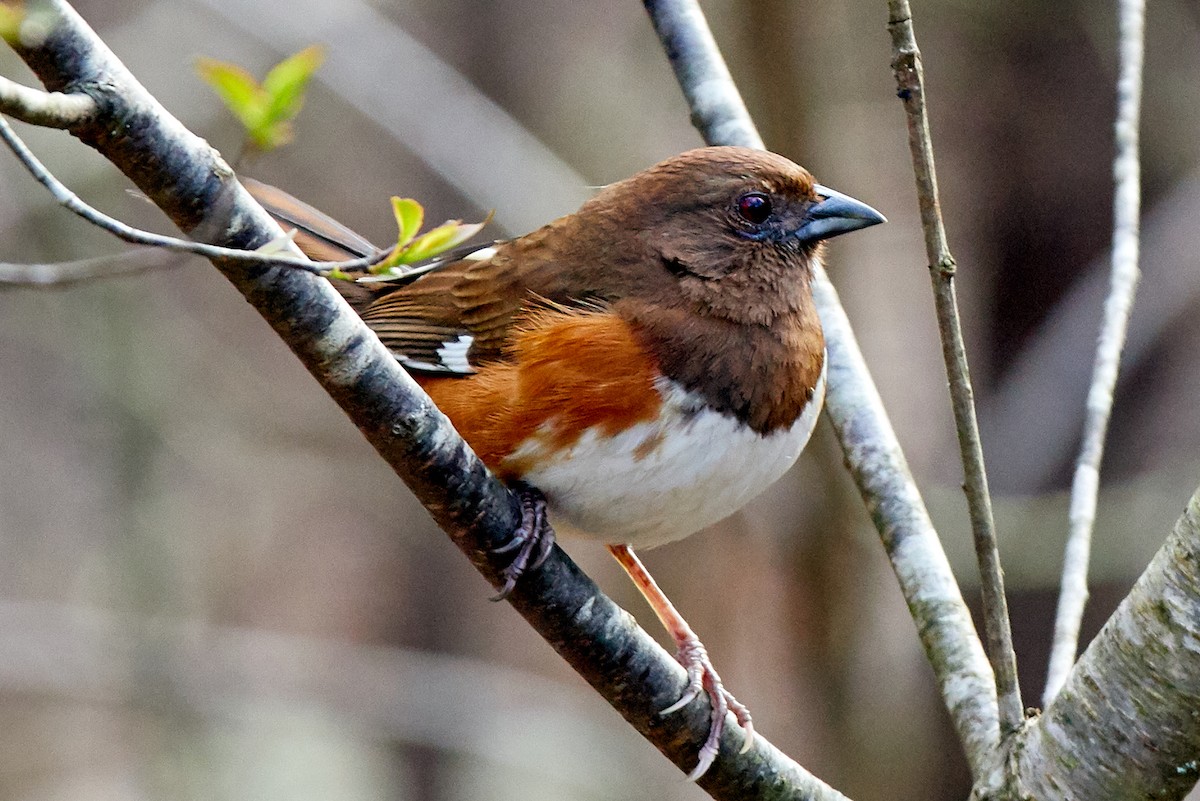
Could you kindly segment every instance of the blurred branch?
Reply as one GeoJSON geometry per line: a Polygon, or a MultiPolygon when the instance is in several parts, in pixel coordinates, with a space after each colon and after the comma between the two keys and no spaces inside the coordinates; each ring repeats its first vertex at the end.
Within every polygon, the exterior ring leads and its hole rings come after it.
{"type": "Polygon", "coordinates": [[[359,0],[344,0],[333,4],[319,0],[292,0],[285,15],[271,5],[254,0],[197,0],[199,4],[225,19],[248,36],[286,53],[311,43],[316,19],[327,58],[315,81],[325,85],[394,139],[395,146],[414,152],[449,183],[484,209],[497,209],[501,224],[522,233],[575,209],[590,196],[589,182],[450,64],[370,4],[359,0]],[[387,70],[397,80],[381,81],[378,54],[386,54],[387,70]]]}
{"type": "MultiPolygon", "coordinates": [[[[518,499],[493,477],[419,387],[325,279],[289,268],[238,265],[219,257],[213,261],[281,337],[483,575],[497,588],[506,560],[495,551],[510,541],[519,519],[518,499]]],[[[175,119],[155,100],[64,0],[39,0],[48,21],[48,34],[38,42],[14,47],[50,90],[91,82],[102,94],[103,118],[76,127],[72,133],[112,161],[189,236],[211,245],[252,250],[280,237],[281,231],[249,196],[217,153],[175,119]]],[[[683,668],[585,576],[557,547],[541,569],[523,577],[508,600],[566,661],[640,732],[682,769],[690,767],[709,730],[709,707],[698,703],[665,718],[658,713],[680,697],[687,682],[683,668]]],[[[719,799],[787,798],[842,799],[841,795],[822,784],[759,736],[751,752],[739,754],[741,729],[727,725],[718,761],[699,783],[719,799]]]]}
{"type": "Polygon", "coordinates": [[[77,92],[69,93],[54,92],[50,93],[27,87],[0,76],[0,112],[24,122],[44,127],[66,129],[92,119],[97,112],[96,102],[89,95],[77,92]]]}
{"type": "Polygon", "coordinates": [[[1100,468],[1124,344],[1138,280],[1140,187],[1139,128],[1143,62],[1145,0],[1120,0],[1120,35],[1114,167],[1114,223],[1110,290],[1104,306],[1104,317],[1097,343],[1080,451],[1073,480],[1069,518],[1070,532],[1065,550],[1061,588],[1047,678],[1042,703],[1048,707],[1065,680],[1077,653],[1080,626],[1088,595],[1087,577],[1100,480],[1100,468]]]}
{"type": "MultiPolygon", "coordinates": [[[[1064,463],[1077,455],[1079,431],[1078,409],[1085,404],[1095,354],[1096,336],[1111,283],[1111,254],[1090,263],[1030,338],[998,386],[981,403],[985,438],[1006,444],[1005,461],[992,464],[991,483],[1009,493],[1032,494],[1049,490],[1064,463]],[[1056,403],[1046,403],[1046,397],[1055,397],[1056,403]]],[[[1191,317],[1200,301],[1200,270],[1193,269],[1197,254],[1195,220],[1200,218],[1200,171],[1193,171],[1165,191],[1140,222],[1140,268],[1142,275],[1137,294],[1139,314],[1131,320],[1122,360],[1125,368],[1118,377],[1119,387],[1141,368],[1172,327],[1191,317]]]]}
{"type": "Polygon", "coordinates": [[[264,630],[218,626],[195,620],[133,617],[96,608],[0,600],[0,693],[53,698],[56,702],[71,701],[141,707],[169,715],[172,697],[192,712],[213,720],[251,722],[265,709],[316,710],[370,739],[422,744],[565,782],[587,798],[601,785],[615,798],[635,798],[637,771],[628,771],[629,763],[657,759],[632,738],[620,742],[621,722],[596,719],[588,712],[589,690],[575,682],[556,682],[528,672],[478,660],[393,647],[370,646],[264,630]],[[535,747],[498,747],[496,741],[535,727],[545,735],[535,747]],[[171,693],[147,692],[155,687],[170,687],[171,693]]]}
{"type": "Polygon", "coordinates": [[[1200,494],[1196,493],[1153,561],[1072,670],[1051,705],[1018,736],[1014,797],[1051,801],[1061,799],[1181,799],[1200,777],[1200,662],[1200,596],[1200,494]]]}
{"type": "Polygon", "coordinates": [[[709,145],[722,144],[764,149],[764,144],[735,85],[698,2],[663,2],[659,0],[644,0],[644,4],[665,50],[689,106],[692,122],[709,145]]]}
{"type": "Polygon", "coordinates": [[[134,275],[155,269],[181,265],[182,261],[158,249],[147,249],[66,262],[26,264],[0,263],[0,285],[37,288],[60,288],[80,283],[102,279],[134,275]]]}
{"type": "MultiPolygon", "coordinates": [[[[827,339],[829,379],[826,407],[853,476],[885,545],[943,696],[976,777],[986,771],[998,743],[994,680],[966,607],[842,307],[823,269],[814,275],[814,294],[827,339]]],[[[644,0],[687,98],[706,104],[704,113],[693,115],[706,125],[700,129],[709,144],[733,144],[752,147],[762,146],[695,0],[644,0]],[[722,133],[744,137],[735,139],[713,139],[722,133]]]]}
{"type": "Polygon", "coordinates": [[[942,346],[965,477],[964,485],[980,572],[987,649],[995,675],[1002,735],[1019,729],[1023,716],[1016,662],[990,497],[954,283],[956,266],[947,243],[939,202],[933,149],[925,101],[922,65],[908,0],[889,0],[889,28],[893,42],[893,69],[906,114],[912,158],[942,346]]]}

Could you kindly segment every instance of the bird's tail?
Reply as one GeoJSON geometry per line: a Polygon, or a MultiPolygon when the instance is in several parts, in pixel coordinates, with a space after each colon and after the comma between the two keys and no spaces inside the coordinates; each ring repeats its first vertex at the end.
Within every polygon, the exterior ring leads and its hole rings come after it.
{"type": "Polygon", "coordinates": [[[377,250],[371,242],[354,231],[319,210],[276,187],[250,178],[240,177],[240,181],[247,190],[286,231],[295,229],[295,242],[306,255],[317,261],[344,261],[369,255],[377,250]]]}
{"type": "MultiPolygon", "coordinates": [[[[295,230],[294,241],[304,254],[315,261],[343,261],[359,258],[377,252],[377,248],[368,240],[331,217],[277,187],[245,177],[238,178],[247,190],[286,231],[295,230]]],[[[359,311],[377,297],[375,289],[352,281],[336,280],[331,282],[353,307],[359,311]]]]}

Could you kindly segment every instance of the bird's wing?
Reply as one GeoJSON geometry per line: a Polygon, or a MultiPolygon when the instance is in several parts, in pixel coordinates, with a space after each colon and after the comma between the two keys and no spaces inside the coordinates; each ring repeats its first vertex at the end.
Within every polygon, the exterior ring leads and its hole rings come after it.
{"type": "Polygon", "coordinates": [[[386,288],[359,313],[403,364],[414,370],[430,373],[473,374],[480,365],[508,360],[514,332],[535,312],[548,309],[563,311],[595,308],[596,302],[569,291],[554,264],[529,253],[528,236],[477,250],[407,284],[386,288]]]}
{"type": "MultiPolygon", "coordinates": [[[[416,372],[443,375],[466,375],[474,373],[480,364],[508,359],[507,346],[515,325],[532,312],[548,308],[593,310],[597,300],[571,292],[556,267],[547,242],[571,233],[557,230],[567,223],[560,220],[514,242],[497,242],[487,246],[467,245],[437,257],[435,270],[422,270],[419,278],[332,282],[403,365],[416,372]]],[[[312,259],[335,261],[356,258],[376,251],[369,241],[327,215],[274,186],[243,178],[245,187],[283,227],[296,230],[295,243],[312,259]]]]}

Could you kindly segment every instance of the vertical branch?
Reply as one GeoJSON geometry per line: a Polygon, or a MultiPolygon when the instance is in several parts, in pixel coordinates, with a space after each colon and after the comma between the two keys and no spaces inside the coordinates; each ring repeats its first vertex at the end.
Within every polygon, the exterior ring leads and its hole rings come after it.
{"type": "Polygon", "coordinates": [[[709,145],[735,145],[764,150],[764,144],[724,61],[697,0],[644,0],[644,4],[667,55],[690,109],[692,122],[709,145]]]}
{"type": "MultiPolygon", "coordinates": [[[[815,301],[827,336],[829,375],[826,409],[861,495],[878,530],[910,610],[973,773],[977,778],[988,770],[999,739],[993,676],[972,622],[897,439],[835,291],[823,270],[817,269],[813,285],[815,301]]],[[[719,52],[696,0],[643,0],[691,108],[693,121],[709,145],[764,146],[719,52]]]]}
{"type": "Polygon", "coordinates": [[[1043,703],[1047,708],[1065,681],[1077,654],[1080,625],[1088,595],[1087,575],[1099,487],[1099,473],[1122,352],[1138,280],[1140,189],[1139,127],[1144,49],[1144,22],[1145,0],[1119,0],[1119,66],[1115,128],[1114,185],[1114,222],[1110,287],[1096,349],[1092,379],[1087,398],[1082,442],[1073,479],[1069,515],[1069,535],[1065,551],[1061,587],[1043,703]]]}
{"type": "Polygon", "coordinates": [[[923,71],[907,0],[889,0],[889,28],[893,42],[893,68],[898,86],[898,94],[905,106],[911,151],[940,334],[964,470],[964,484],[981,578],[985,631],[989,655],[996,678],[1001,731],[1006,734],[1020,728],[1023,717],[1012,638],[990,498],[954,284],[956,266],[947,244],[939,202],[933,150],[924,95],[923,71]]]}

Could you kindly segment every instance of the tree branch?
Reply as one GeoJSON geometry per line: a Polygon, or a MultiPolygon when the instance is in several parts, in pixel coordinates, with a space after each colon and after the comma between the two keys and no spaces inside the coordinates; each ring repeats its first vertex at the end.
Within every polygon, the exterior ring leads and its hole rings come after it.
{"type": "MultiPolygon", "coordinates": [[[[992,673],[953,575],[836,293],[822,269],[814,276],[814,292],[827,339],[829,379],[825,405],[853,476],[884,543],[943,696],[976,778],[988,771],[999,741],[992,673]]],[[[750,147],[763,147],[695,0],[644,0],[659,34],[703,136],[709,144],[735,144],[750,147]]]]}
{"type": "Polygon", "coordinates": [[[97,112],[96,102],[88,95],[81,93],[46,92],[26,87],[0,75],[0,112],[24,122],[44,127],[66,129],[90,121],[97,112]]]}
{"type": "MultiPolygon", "coordinates": [[[[492,585],[500,586],[498,571],[505,564],[493,551],[509,541],[519,519],[518,500],[492,476],[420,388],[325,280],[291,268],[237,265],[219,257],[213,261],[282,338],[492,585]]],[[[281,236],[280,230],[240,186],[219,154],[180,124],[147,92],[65,1],[41,0],[51,21],[45,38],[34,44],[18,44],[16,49],[50,90],[87,86],[102,112],[71,132],[111,160],[188,235],[202,242],[249,250],[281,236]]],[[[683,669],[556,548],[542,568],[524,577],[509,598],[514,607],[608,702],[682,769],[689,769],[708,732],[709,712],[706,698],[666,718],[658,713],[679,698],[687,681],[683,669]]],[[[723,739],[720,758],[699,784],[717,799],[812,799],[835,801],[844,797],[816,779],[758,736],[751,752],[740,754],[741,728],[728,725],[723,739]]]]}
{"type": "Polygon", "coordinates": [[[1088,393],[1082,442],[1072,485],[1069,519],[1070,532],[1065,549],[1061,591],[1056,615],[1052,649],[1042,704],[1048,707],[1065,680],[1077,653],[1080,626],[1088,595],[1087,580],[1091,539],[1097,505],[1103,449],[1131,312],[1138,282],[1140,194],[1139,128],[1143,62],[1145,0],[1120,0],[1120,36],[1114,166],[1114,223],[1110,288],[1104,307],[1104,316],[1097,343],[1091,384],[1088,393]]]}
{"type": "Polygon", "coordinates": [[[1006,598],[980,436],[954,286],[955,262],[948,247],[940,209],[932,143],[925,102],[922,64],[907,0],[889,0],[889,28],[893,41],[893,69],[908,123],[909,139],[942,346],[965,477],[964,484],[980,573],[987,649],[995,675],[1002,735],[1018,730],[1024,720],[1006,598]]]}
{"type": "Polygon", "coordinates": [[[764,143],[753,122],[720,52],[698,2],[691,0],[676,2],[669,0],[644,0],[644,4],[666,53],[689,106],[692,122],[709,145],[737,145],[750,148],[765,149],[764,143]]]}
{"type": "Polygon", "coordinates": [[[1014,797],[1054,801],[1058,799],[1181,799],[1200,777],[1200,620],[1200,492],[1195,493],[1171,535],[1131,591],[1072,670],[1057,696],[1041,716],[1019,735],[1014,753],[1019,755],[1014,797]]]}

